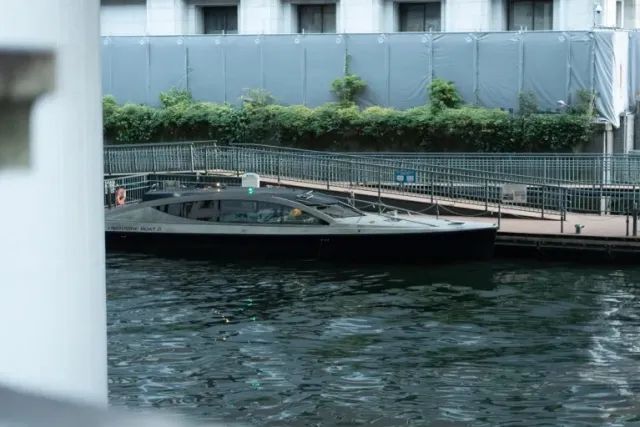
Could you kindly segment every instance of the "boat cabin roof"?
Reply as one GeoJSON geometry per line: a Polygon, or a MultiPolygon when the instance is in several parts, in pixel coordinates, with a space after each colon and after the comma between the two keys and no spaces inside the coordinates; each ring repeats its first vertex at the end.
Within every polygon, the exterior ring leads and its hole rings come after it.
{"type": "Polygon", "coordinates": [[[241,198],[253,198],[264,200],[271,198],[278,198],[300,203],[309,206],[317,206],[339,204],[345,203],[342,200],[322,193],[317,193],[312,190],[304,190],[284,188],[268,188],[228,187],[224,189],[189,189],[163,190],[153,190],[145,194],[144,201],[150,201],[168,198],[189,197],[189,200],[223,199],[228,198],[236,199],[241,198]]]}

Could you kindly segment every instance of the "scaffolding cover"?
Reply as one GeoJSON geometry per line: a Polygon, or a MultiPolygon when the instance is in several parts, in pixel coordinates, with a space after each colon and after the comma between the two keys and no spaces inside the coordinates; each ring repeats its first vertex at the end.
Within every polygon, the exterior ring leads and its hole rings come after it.
{"type": "Polygon", "coordinates": [[[542,32],[357,34],[184,36],[168,37],[104,37],[102,47],[103,93],[114,95],[118,101],[159,105],[159,93],[174,87],[189,89],[197,100],[238,104],[249,89],[266,89],[280,103],[287,105],[301,104],[315,106],[336,100],[330,89],[332,81],[349,73],[357,74],[365,80],[367,88],[360,100],[362,106],[378,105],[404,109],[428,103],[426,87],[435,77],[453,81],[466,103],[517,111],[519,93],[533,92],[541,110],[560,111],[563,105],[574,103],[580,90],[596,92],[598,112],[610,123],[619,126],[619,116],[635,98],[640,88],[636,58],[640,58],[640,34],[606,30],[593,32],[542,32]]]}

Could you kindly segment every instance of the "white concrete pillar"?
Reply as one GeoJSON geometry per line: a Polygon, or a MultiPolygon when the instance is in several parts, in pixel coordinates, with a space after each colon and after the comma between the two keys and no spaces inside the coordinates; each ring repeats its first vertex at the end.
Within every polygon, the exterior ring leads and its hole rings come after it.
{"type": "Polygon", "coordinates": [[[595,11],[597,3],[607,1],[605,0],[557,0],[554,4],[554,9],[557,4],[558,14],[554,13],[554,29],[559,30],[588,30],[599,24],[604,15],[604,11],[598,15],[595,11]]]}
{"type": "Polygon", "coordinates": [[[241,0],[239,7],[239,32],[242,34],[270,34],[278,32],[279,22],[281,14],[281,10],[282,5],[280,0],[241,0]]]}
{"type": "Polygon", "coordinates": [[[186,12],[186,6],[184,0],[147,0],[147,31],[148,35],[180,35],[184,33],[186,29],[185,27],[187,19],[186,12]]]}
{"type": "Polygon", "coordinates": [[[443,31],[463,32],[484,31],[493,30],[492,16],[491,12],[493,8],[491,0],[459,0],[457,1],[447,0],[442,2],[443,12],[443,31]]]}
{"type": "MultiPolygon", "coordinates": [[[[342,32],[351,33],[373,33],[386,32],[382,25],[383,5],[381,0],[351,0],[339,2],[340,12],[339,20],[342,28],[342,32]]],[[[341,32],[340,26],[338,26],[336,31],[341,32]]]]}
{"type": "MultiPolygon", "coordinates": [[[[102,172],[102,133],[100,71],[99,0],[4,0],[0,17],[0,81],[10,65],[2,58],[7,48],[47,49],[54,58],[53,73],[45,72],[37,76],[44,68],[22,69],[15,80],[3,89],[22,93],[21,80],[25,73],[35,72],[34,79],[53,80],[53,90],[38,100],[31,110],[25,109],[25,121],[30,124],[30,133],[24,132],[27,163],[9,157],[0,166],[0,193],[3,199],[0,216],[0,384],[55,397],[107,406],[107,389],[103,195],[102,172]]],[[[14,103],[16,98],[0,96],[0,103],[14,103]]],[[[0,139],[0,146],[8,142],[0,139]]]]}

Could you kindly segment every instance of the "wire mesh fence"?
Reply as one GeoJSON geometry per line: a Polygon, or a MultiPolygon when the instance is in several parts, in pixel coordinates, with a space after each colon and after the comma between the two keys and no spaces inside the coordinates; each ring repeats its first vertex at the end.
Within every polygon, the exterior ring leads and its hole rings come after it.
{"type": "Polygon", "coordinates": [[[135,198],[145,187],[141,184],[119,182],[114,176],[120,174],[203,171],[238,176],[247,172],[257,173],[281,183],[286,181],[306,183],[327,188],[340,188],[376,194],[398,194],[431,202],[448,201],[462,205],[481,206],[486,210],[504,207],[541,214],[573,212],[607,214],[625,214],[631,212],[640,200],[640,158],[632,155],[562,155],[510,154],[336,153],[256,145],[242,145],[222,146],[209,142],[194,143],[105,146],[105,173],[112,176],[110,185],[132,186],[135,198]]]}

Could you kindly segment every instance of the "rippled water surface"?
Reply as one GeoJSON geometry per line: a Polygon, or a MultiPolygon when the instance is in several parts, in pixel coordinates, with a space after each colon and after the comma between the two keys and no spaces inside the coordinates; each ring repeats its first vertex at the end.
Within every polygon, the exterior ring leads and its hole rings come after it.
{"type": "Polygon", "coordinates": [[[502,262],[431,267],[347,266],[310,263],[219,263],[112,254],[107,257],[110,398],[113,405],[166,407],[199,421],[233,420],[256,425],[636,425],[640,425],[640,268],[619,269],[569,265],[502,262]]]}

